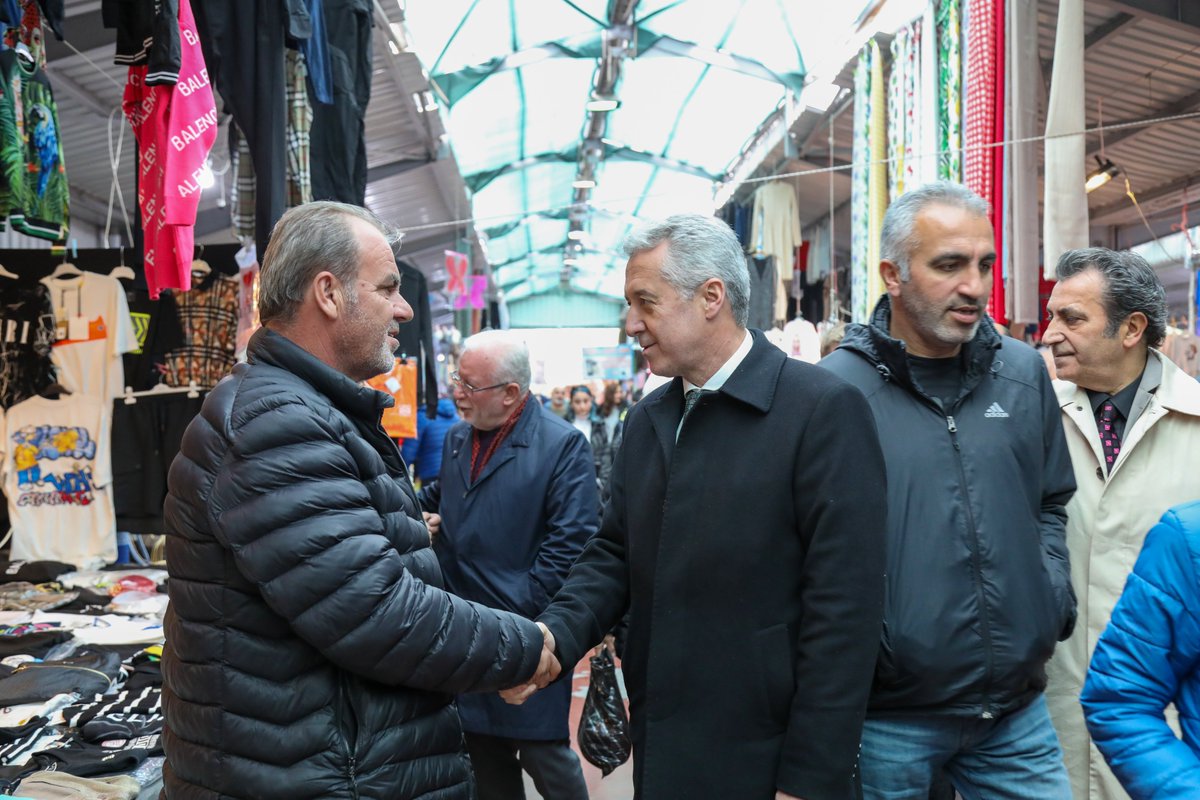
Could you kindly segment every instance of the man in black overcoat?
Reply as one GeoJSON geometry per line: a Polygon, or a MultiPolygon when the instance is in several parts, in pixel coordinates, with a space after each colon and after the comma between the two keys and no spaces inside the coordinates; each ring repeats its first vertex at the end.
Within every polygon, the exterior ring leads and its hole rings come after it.
{"type": "MultiPolygon", "coordinates": [[[[629,629],[623,664],[631,711],[636,791],[639,798],[846,800],[857,796],[857,753],[881,629],[886,478],[870,410],[860,392],[826,371],[788,358],[757,331],[747,331],[748,277],[743,255],[730,228],[714,218],[689,213],[638,229],[627,240],[626,298],[630,306],[626,331],[638,340],[654,373],[674,378],[630,410],[601,529],[575,564],[564,586],[539,620],[548,628],[547,648],[569,669],[629,611],[629,629]]],[[[544,668],[529,686],[505,695],[515,702],[552,677],[544,668]]]]}

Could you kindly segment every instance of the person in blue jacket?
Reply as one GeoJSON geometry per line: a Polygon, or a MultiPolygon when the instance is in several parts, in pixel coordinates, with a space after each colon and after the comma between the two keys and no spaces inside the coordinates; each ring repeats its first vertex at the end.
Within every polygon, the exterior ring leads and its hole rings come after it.
{"type": "Polygon", "coordinates": [[[1087,725],[1093,741],[1133,800],[1193,800],[1200,795],[1200,500],[1170,508],[1149,534],[1110,621],[1095,649],[1081,697],[1087,725]],[[1164,709],[1173,702],[1178,712],[1182,742],[1164,718],[1164,709]]]}
{"type": "Polygon", "coordinates": [[[443,444],[447,433],[460,420],[453,400],[447,397],[442,397],[438,400],[436,417],[431,419],[419,412],[417,416],[417,437],[404,440],[401,450],[405,463],[412,467],[415,475],[422,485],[426,485],[437,478],[441,469],[443,444]]]}

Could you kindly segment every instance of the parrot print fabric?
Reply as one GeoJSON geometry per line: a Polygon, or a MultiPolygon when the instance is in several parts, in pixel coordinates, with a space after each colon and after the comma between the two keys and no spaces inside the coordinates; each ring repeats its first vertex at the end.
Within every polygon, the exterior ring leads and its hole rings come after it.
{"type": "Polygon", "coordinates": [[[44,73],[17,50],[0,50],[0,213],[7,217],[14,229],[31,236],[54,241],[65,240],[69,225],[69,192],[57,111],[51,86],[44,73]]]}

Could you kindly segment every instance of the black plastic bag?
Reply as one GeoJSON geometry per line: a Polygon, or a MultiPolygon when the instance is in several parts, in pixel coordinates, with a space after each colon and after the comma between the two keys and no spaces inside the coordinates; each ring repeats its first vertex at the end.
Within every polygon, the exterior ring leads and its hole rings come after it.
{"type": "Polygon", "coordinates": [[[614,662],[608,648],[604,647],[599,654],[590,658],[590,685],[585,699],[577,735],[580,752],[586,760],[600,769],[605,777],[630,758],[631,748],[628,718],[618,684],[614,662]]]}

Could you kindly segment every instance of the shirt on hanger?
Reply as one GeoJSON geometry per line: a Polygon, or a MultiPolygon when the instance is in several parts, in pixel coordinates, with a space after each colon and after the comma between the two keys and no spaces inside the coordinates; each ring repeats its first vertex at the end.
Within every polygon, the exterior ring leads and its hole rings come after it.
{"type": "Polygon", "coordinates": [[[2,50],[0,54],[0,132],[4,137],[0,167],[4,174],[0,194],[0,214],[7,216],[14,229],[30,236],[55,241],[66,237],[69,217],[69,193],[57,109],[49,81],[41,68],[18,50],[2,50]]]}
{"type": "Polygon", "coordinates": [[[179,81],[173,85],[153,85],[147,66],[130,66],[122,107],[139,144],[139,202],[146,234],[145,271],[151,297],[156,299],[163,288],[189,288],[190,266],[193,258],[194,226],[201,193],[200,179],[208,155],[217,137],[218,115],[189,0],[179,0],[178,28],[181,34],[179,81]]]}
{"type": "Polygon", "coordinates": [[[166,353],[184,345],[184,334],[175,300],[170,294],[161,294],[158,300],[151,300],[147,290],[135,287],[124,290],[136,339],[135,347],[123,356],[124,385],[135,391],[145,391],[162,382],[165,369],[166,353]]]}
{"type": "Polygon", "coordinates": [[[131,319],[124,290],[117,279],[97,273],[85,272],[79,276],[43,279],[41,283],[47,287],[58,324],[66,328],[67,338],[60,338],[53,347],[52,356],[61,383],[72,392],[110,398],[123,394],[124,372],[121,355],[137,349],[137,340],[131,319]],[[72,320],[81,320],[78,325],[72,324],[72,320]]]}
{"type": "Polygon", "coordinates": [[[12,558],[16,560],[55,560],[83,566],[116,560],[115,516],[109,487],[111,480],[109,399],[74,393],[53,401],[37,395],[9,409],[4,419],[3,456],[3,482],[12,528],[12,558]]]}
{"type": "Polygon", "coordinates": [[[33,288],[9,281],[0,283],[0,407],[7,408],[35,394],[54,381],[54,372],[51,357],[51,348],[54,341],[55,321],[47,288],[39,284],[33,288]]]}
{"type": "Polygon", "coordinates": [[[805,319],[801,318],[796,318],[786,324],[783,330],[785,347],[781,348],[791,357],[814,364],[820,360],[820,337],[814,325],[805,319]]]}
{"type": "Polygon", "coordinates": [[[793,250],[802,243],[801,229],[796,194],[792,184],[782,181],[773,181],[762,186],[755,192],[750,243],[751,252],[761,252],[775,257],[780,280],[790,282],[793,270],[793,250]]]}
{"type": "Polygon", "coordinates": [[[240,279],[213,271],[191,290],[177,294],[176,299],[187,344],[167,354],[165,382],[172,386],[186,386],[193,380],[202,388],[210,388],[231,371],[236,362],[236,350],[239,310],[239,295],[240,279]]]}

